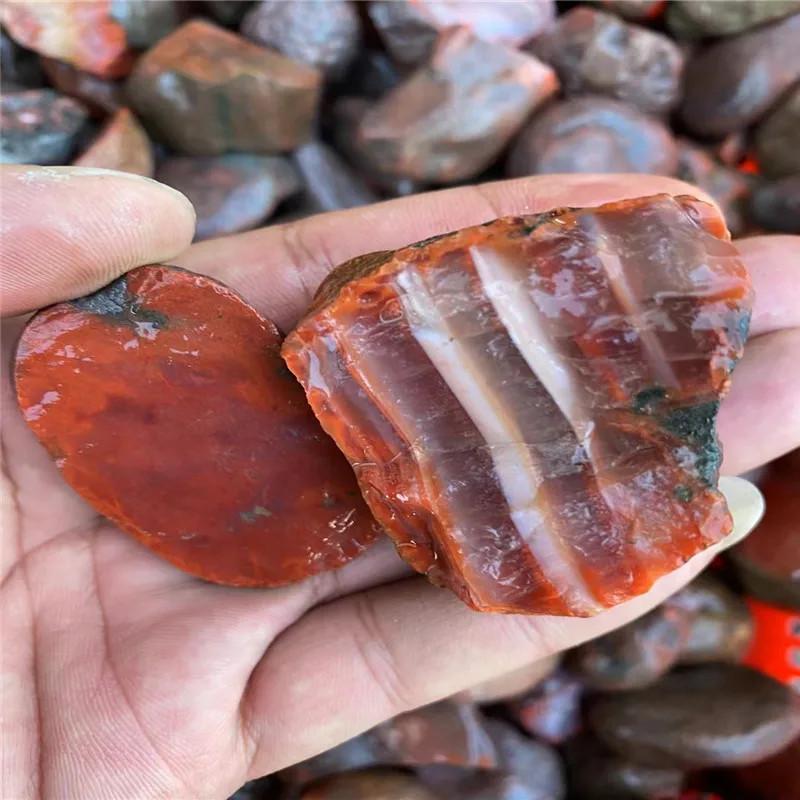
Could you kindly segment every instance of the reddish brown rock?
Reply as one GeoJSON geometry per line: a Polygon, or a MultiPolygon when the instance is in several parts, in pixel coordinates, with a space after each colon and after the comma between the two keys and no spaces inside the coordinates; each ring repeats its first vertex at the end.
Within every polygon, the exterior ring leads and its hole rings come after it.
{"type": "Polygon", "coordinates": [[[668,7],[666,18],[670,30],[679,38],[698,38],[728,36],[739,34],[769,22],[780,19],[800,10],[800,0],[674,0],[668,7]]]}
{"type": "Polygon", "coordinates": [[[640,173],[673,175],[678,165],[677,145],[669,131],[661,122],[612,99],[592,96],[573,99],[554,104],[535,116],[519,136],[511,150],[507,170],[509,177],[555,173],[640,173]]]}
{"type": "Polygon", "coordinates": [[[800,174],[800,83],[793,91],[789,92],[759,126],[755,134],[755,152],[759,166],[764,175],[773,178],[780,178],[800,174]]]}
{"type": "Polygon", "coordinates": [[[154,170],[154,158],[152,145],[146,133],[129,109],[121,109],[112,117],[92,144],[74,163],[76,165],[110,169],[152,177],[154,170]]]}
{"type": "Polygon", "coordinates": [[[278,330],[225,286],[211,279],[166,266],[136,268],[95,294],[44,309],[27,323],[16,356],[16,389],[25,419],[57,464],[65,480],[98,511],[162,557],[190,573],[217,583],[242,586],[276,586],[339,566],[360,555],[377,534],[348,466],[313,418],[299,387],[280,361],[278,330]]]}
{"type": "Polygon", "coordinates": [[[357,126],[353,146],[361,161],[369,166],[396,176],[438,183],[450,183],[474,176],[491,163],[533,110],[557,90],[558,84],[554,72],[535,58],[500,45],[476,39],[464,28],[443,35],[429,64],[420,69],[368,111],[357,126]]]}
{"type": "Polygon", "coordinates": [[[748,276],[715,209],[692,198],[658,196],[598,207],[502,219],[395,250],[363,256],[337,268],[322,286],[310,313],[284,343],[283,354],[325,428],[353,464],[368,502],[405,560],[436,583],[449,586],[472,608],[497,612],[590,615],[650,589],[654,581],[729,532],[732,522],[716,485],[720,456],[713,419],[742,348],[752,299],[748,276]]]}
{"type": "Polygon", "coordinates": [[[299,800],[441,800],[437,796],[430,792],[418,778],[406,773],[385,769],[374,769],[357,772],[352,772],[327,778],[301,792],[299,800]]]}
{"type": "Polygon", "coordinates": [[[67,164],[88,118],[88,112],[81,104],[50,89],[43,89],[9,93],[4,92],[0,98],[0,163],[54,165],[67,164]]]}
{"type": "Polygon", "coordinates": [[[706,191],[718,204],[723,212],[728,228],[733,236],[738,236],[746,230],[746,224],[744,218],[744,208],[751,189],[750,183],[740,171],[726,167],[719,163],[704,149],[686,140],[680,140],[678,144],[679,150],[679,165],[675,176],[706,191]]]}
{"type": "Polygon", "coordinates": [[[240,29],[242,35],[260,45],[274,49],[297,61],[334,75],[340,75],[358,51],[360,43],[360,25],[355,6],[346,0],[310,0],[300,3],[281,0],[261,0],[247,12],[240,29]]]}
{"type": "Polygon", "coordinates": [[[666,0],[597,0],[603,7],[626,19],[643,22],[642,21],[655,19],[661,16],[667,6],[666,0]]]}
{"type": "Polygon", "coordinates": [[[129,50],[125,29],[110,15],[112,0],[97,0],[93,2],[42,2],[38,0],[17,0],[0,4],[0,20],[12,38],[22,45],[46,56],[68,62],[77,68],[105,78],[123,77],[130,71],[133,61],[132,54],[129,50]]]}
{"type": "Polygon", "coordinates": [[[584,692],[584,685],[576,676],[564,670],[560,670],[540,683],[534,690],[518,700],[508,704],[507,708],[513,720],[532,736],[555,745],[560,745],[578,732],[581,727],[581,702],[584,692]]]}
{"type": "Polygon", "coordinates": [[[309,138],[318,100],[320,81],[319,72],[202,20],[193,20],[183,25],[141,57],[127,84],[127,94],[134,109],[166,143],[189,155],[217,155],[231,150],[271,153],[291,150],[309,138]]]}
{"type": "Polygon", "coordinates": [[[606,635],[581,646],[572,654],[571,665],[587,687],[604,692],[636,689],[650,685],[660,678],[676,664],[689,634],[690,621],[688,615],[681,609],[664,605],[633,622],[606,635]]]}
{"type": "Polygon", "coordinates": [[[791,234],[800,234],[800,172],[799,174],[774,181],[766,182],[758,186],[751,195],[748,210],[748,218],[766,231],[791,234]]]}
{"type": "Polygon", "coordinates": [[[688,128],[698,135],[721,137],[758,121],[793,83],[800,79],[800,13],[785,20],[721,42],[700,50],[686,65],[681,117],[688,128]]]}
{"type": "Polygon", "coordinates": [[[468,27],[481,40],[501,43],[511,46],[519,46],[546,30],[552,23],[555,16],[555,2],[551,0],[521,0],[512,3],[482,2],[446,2],[411,0],[373,0],[368,7],[369,14],[394,59],[405,64],[419,64],[427,60],[434,50],[438,36],[451,27],[468,27]]]}
{"type": "Polygon", "coordinates": [[[753,670],[733,665],[709,665],[672,673],[646,689],[640,691],[602,697],[591,710],[590,717],[595,732],[610,747],[624,757],[641,764],[662,767],[690,768],[723,767],[757,763],[784,749],[800,734],[800,696],[787,687],[753,670]]]}
{"type": "Polygon", "coordinates": [[[41,63],[52,85],[57,89],[67,95],[75,98],[82,102],[89,109],[93,116],[103,118],[116,112],[120,108],[122,99],[121,87],[119,82],[101,78],[95,75],[78,69],[65,62],[43,57],[41,63]]]}
{"type": "Polygon", "coordinates": [[[472,702],[485,705],[512,699],[531,691],[549,677],[557,667],[559,662],[559,656],[553,655],[539,660],[501,676],[484,682],[460,693],[455,697],[463,702],[472,702]]]}
{"type": "Polygon", "coordinates": [[[173,157],[161,163],[157,171],[157,179],[183,193],[194,205],[197,216],[195,231],[195,240],[214,238],[252,229],[268,218],[280,203],[300,189],[300,181],[290,163],[284,158],[276,156],[258,156],[247,154],[230,154],[212,158],[173,157]]]}
{"type": "Polygon", "coordinates": [[[684,59],[678,46],[666,36],[637,25],[627,23],[610,13],[586,6],[577,6],[559,18],[554,30],[533,43],[534,52],[556,69],[566,96],[593,93],[609,96],[650,113],[665,113],[679,103],[684,59]]]}

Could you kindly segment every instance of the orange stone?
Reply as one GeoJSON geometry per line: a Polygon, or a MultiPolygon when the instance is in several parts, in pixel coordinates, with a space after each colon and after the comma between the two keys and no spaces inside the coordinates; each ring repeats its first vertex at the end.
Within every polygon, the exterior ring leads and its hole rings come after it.
{"type": "Polygon", "coordinates": [[[89,148],[74,162],[75,165],[116,170],[152,178],[154,170],[154,158],[152,145],[146,133],[133,114],[127,109],[120,109],[108,122],[89,148]]]}
{"type": "Polygon", "coordinates": [[[241,586],[276,586],[337,567],[360,555],[377,535],[377,529],[361,497],[350,467],[314,419],[300,388],[279,357],[280,336],[276,328],[228,288],[209,278],[162,265],[137,268],[93,295],[43,309],[27,324],[19,344],[16,362],[16,388],[25,419],[55,461],[66,481],[100,512],[159,555],[188,572],[216,583],[241,586]]]}
{"type": "Polygon", "coordinates": [[[484,611],[588,616],[638,595],[731,530],[731,518],[716,485],[721,454],[714,427],[716,412],[746,338],[752,299],[749,278],[716,210],[692,198],[659,195],[587,209],[564,209],[537,215],[500,219],[403,248],[356,258],[335,270],[321,288],[309,314],[285,340],[283,357],[304,386],[312,409],[354,467],[367,502],[405,560],[436,583],[451,587],[468,605],[484,611]]]}

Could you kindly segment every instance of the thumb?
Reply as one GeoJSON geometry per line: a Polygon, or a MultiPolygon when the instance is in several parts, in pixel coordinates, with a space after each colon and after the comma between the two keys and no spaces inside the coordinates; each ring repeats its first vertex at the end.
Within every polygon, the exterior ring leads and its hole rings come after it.
{"type": "Polygon", "coordinates": [[[135,266],[171,259],[190,245],[194,230],[194,211],[188,200],[178,192],[152,180],[131,174],[92,168],[60,167],[4,166],[0,170],[1,229],[0,312],[3,316],[15,315],[93,291],[135,266]]]}

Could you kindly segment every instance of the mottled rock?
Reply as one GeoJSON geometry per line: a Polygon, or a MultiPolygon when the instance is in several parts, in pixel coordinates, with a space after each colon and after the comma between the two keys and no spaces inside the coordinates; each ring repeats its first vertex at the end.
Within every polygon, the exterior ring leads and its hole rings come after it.
{"type": "Polygon", "coordinates": [[[88,117],[88,111],[78,102],[50,89],[42,89],[11,93],[3,93],[0,99],[0,162],[5,163],[48,165],[67,164],[69,160],[88,117]]]}
{"type": "Polygon", "coordinates": [[[318,71],[293,61],[278,53],[255,45],[239,36],[202,20],[191,20],[161,41],[140,58],[127,84],[128,97],[134,109],[165,142],[188,155],[218,155],[231,150],[271,153],[291,150],[309,138],[318,100],[320,77],[318,71]]]}
{"type": "Polygon", "coordinates": [[[686,641],[689,637],[689,617],[682,609],[663,605],[635,621],[599,638],[582,645],[572,654],[571,665],[587,687],[605,692],[635,689],[650,685],[660,678],[676,664],[686,641]]]}
{"type": "Polygon", "coordinates": [[[142,50],[151,47],[174,30],[180,22],[179,4],[173,0],[110,0],[109,11],[110,17],[124,29],[129,47],[142,50]]]}
{"type": "Polygon", "coordinates": [[[643,21],[653,19],[659,17],[664,11],[667,5],[666,0],[599,0],[600,4],[605,8],[626,19],[637,21],[643,21]]]}
{"type": "Polygon", "coordinates": [[[285,158],[277,156],[257,156],[249,154],[229,154],[211,158],[173,157],[161,163],[157,171],[157,179],[181,192],[191,201],[197,214],[195,239],[200,240],[219,237],[252,229],[268,218],[280,203],[300,189],[300,181],[292,166],[285,158]]]}
{"type": "Polygon", "coordinates": [[[133,61],[132,54],[129,49],[125,30],[110,14],[111,0],[98,0],[94,2],[42,2],[38,0],[17,0],[0,4],[0,20],[11,37],[20,44],[42,55],[68,62],[78,68],[105,78],[123,77],[130,71],[133,61]]]}
{"type": "Polygon", "coordinates": [[[108,122],[89,148],[73,163],[77,166],[84,166],[117,170],[152,178],[154,170],[154,158],[152,145],[146,133],[129,109],[121,109],[108,122]]]}
{"type": "Polygon", "coordinates": [[[360,178],[338,155],[332,148],[320,141],[312,141],[303,145],[293,153],[292,159],[305,184],[305,194],[312,208],[318,211],[330,211],[363,206],[379,201],[380,197],[368,188],[360,178]]]}
{"type": "Polygon", "coordinates": [[[448,29],[454,27],[468,27],[479,39],[515,46],[519,46],[546,30],[553,22],[555,15],[555,2],[551,0],[523,0],[501,3],[478,0],[471,2],[448,2],[409,0],[373,0],[368,7],[368,12],[392,57],[402,64],[419,64],[427,60],[435,49],[437,38],[448,29]]]}
{"type": "Polygon", "coordinates": [[[460,693],[456,696],[463,701],[481,704],[490,704],[505,700],[509,700],[529,692],[548,678],[558,665],[560,658],[554,655],[539,660],[497,678],[486,681],[460,693]]]}
{"type": "Polygon", "coordinates": [[[405,560],[437,584],[449,586],[471,607],[494,612],[590,615],[650,589],[654,581],[731,531],[731,521],[722,495],[715,490],[720,457],[713,426],[717,405],[729,386],[730,371],[741,354],[752,299],[748,276],[715,209],[692,198],[660,195],[587,209],[556,210],[540,215],[505,218],[388,252],[365,255],[338,267],[321,286],[311,311],[284,343],[284,359],[305,387],[314,412],[354,466],[368,503],[405,560]]]}
{"type": "Polygon", "coordinates": [[[2,83],[2,92],[40,88],[45,85],[45,77],[36,54],[21,47],[2,30],[0,30],[0,79],[2,83]]]}
{"type": "Polygon", "coordinates": [[[17,394],[25,419],[58,466],[64,479],[98,511],[155,553],[191,574],[222,584],[244,586],[275,586],[339,566],[360,555],[378,534],[345,461],[315,421],[298,386],[279,359],[280,336],[276,328],[230,290],[214,280],[170,267],[148,266],[135,269],[92,295],[49,307],[33,317],[24,330],[17,351],[15,373],[17,394]]]}
{"type": "Polygon", "coordinates": [[[733,236],[737,236],[745,232],[744,208],[751,189],[750,183],[739,170],[727,167],[719,163],[704,149],[686,140],[678,140],[679,162],[676,177],[694,185],[707,192],[719,205],[724,215],[727,225],[733,236]]]}
{"type": "Polygon", "coordinates": [[[584,692],[584,685],[576,676],[562,669],[542,681],[533,691],[506,706],[513,720],[532,736],[555,745],[561,744],[577,733],[581,726],[581,702],[584,692]]]}
{"type": "Polygon", "coordinates": [[[755,151],[761,171],[768,177],[777,178],[800,174],[800,83],[793,91],[789,92],[758,127],[755,133],[755,151]]]}
{"type": "Polygon", "coordinates": [[[751,196],[748,211],[749,218],[757,225],[762,226],[765,230],[779,233],[800,234],[800,174],[774,181],[763,183],[754,190],[751,196]]]}
{"type": "Polygon", "coordinates": [[[440,800],[424,786],[418,778],[406,773],[385,769],[375,769],[356,772],[352,772],[326,778],[301,792],[299,800],[440,800]]]}
{"type": "Polygon", "coordinates": [[[561,16],[552,32],[534,41],[532,50],[543,60],[555,67],[566,96],[595,93],[611,97],[651,113],[666,113],[679,102],[684,58],[678,46],[666,36],[634,24],[627,23],[613,14],[586,6],[577,6],[561,16]]]}
{"type": "Polygon", "coordinates": [[[600,97],[581,97],[553,104],[535,117],[522,131],[511,150],[507,170],[509,177],[555,173],[640,173],[673,175],[678,163],[677,146],[669,130],[660,122],[618,101],[600,97]]]}
{"type": "Polygon", "coordinates": [[[41,64],[51,83],[57,90],[82,102],[95,118],[104,118],[118,111],[122,103],[121,83],[106,79],[78,69],[65,62],[42,57],[41,64]]]}
{"type": "Polygon", "coordinates": [[[742,33],[766,23],[780,19],[800,10],[800,0],[674,0],[668,7],[666,18],[670,30],[679,38],[696,38],[730,36],[742,33]]]}
{"type": "Polygon", "coordinates": [[[686,65],[681,117],[689,129],[701,136],[723,136],[758,121],[793,83],[800,78],[800,13],[785,20],[730,39],[724,40],[699,51],[686,65]]]}
{"type": "Polygon", "coordinates": [[[652,686],[637,692],[603,696],[590,711],[590,721],[596,733],[605,743],[624,757],[645,765],[684,768],[720,767],[757,763],[787,747],[800,733],[800,697],[790,689],[766,676],[742,666],[726,665],[708,665],[671,673],[652,686]]]}
{"type": "Polygon", "coordinates": [[[676,768],[645,766],[627,760],[614,753],[589,736],[582,736],[568,745],[566,755],[571,787],[576,796],[584,800],[648,800],[678,798],[685,779],[684,771],[676,768]]]}
{"type": "Polygon", "coordinates": [[[450,183],[476,175],[493,161],[531,112],[558,89],[555,72],[535,58],[500,45],[475,39],[466,29],[459,29],[442,36],[431,61],[367,111],[356,128],[353,146],[361,161],[374,168],[396,176],[438,183],[450,183]]]}
{"type": "Polygon", "coordinates": [[[308,0],[302,3],[279,0],[261,0],[246,15],[240,28],[242,35],[258,44],[275,49],[296,61],[312,66],[332,75],[340,75],[358,51],[360,43],[360,25],[355,6],[346,0],[308,0]]]}

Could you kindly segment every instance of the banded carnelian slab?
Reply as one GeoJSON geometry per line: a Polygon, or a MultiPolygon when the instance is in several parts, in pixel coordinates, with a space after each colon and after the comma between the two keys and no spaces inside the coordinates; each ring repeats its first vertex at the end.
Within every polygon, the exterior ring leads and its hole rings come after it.
{"type": "Polygon", "coordinates": [[[99,511],[159,555],[188,572],[217,583],[242,586],[275,586],[339,566],[361,554],[378,533],[348,464],[312,415],[301,389],[279,356],[281,338],[276,328],[232,291],[212,279],[162,265],[137,268],[93,295],[41,310],[27,325],[20,340],[16,362],[16,387],[24,417],[56,462],[65,480],[99,511]]]}
{"type": "Polygon", "coordinates": [[[732,522],[716,483],[721,454],[714,428],[716,412],[746,338],[752,297],[748,276],[715,209],[692,198],[661,195],[585,209],[565,209],[534,216],[504,218],[395,251],[372,254],[344,264],[323,284],[313,309],[284,343],[284,359],[303,384],[314,412],[353,465],[367,502],[406,560],[436,583],[449,586],[468,604],[479,610],[588,616],[644,592],[659,578],[729,532],[732,522]]]}

